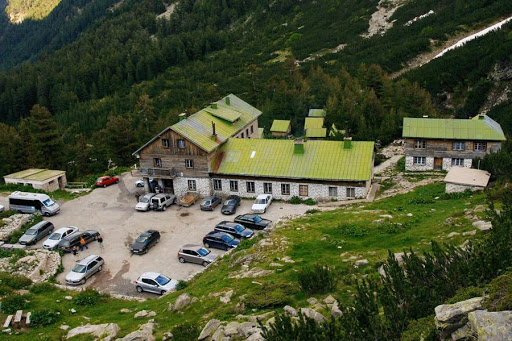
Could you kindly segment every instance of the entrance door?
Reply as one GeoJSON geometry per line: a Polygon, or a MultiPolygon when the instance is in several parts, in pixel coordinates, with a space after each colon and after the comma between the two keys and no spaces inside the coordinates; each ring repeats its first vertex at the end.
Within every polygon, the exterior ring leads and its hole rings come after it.
{"type": "Polygon", "coordinates": [[[434,169],[437,170],[441,170],[442,168],[442,163],[443,159],[441,158],[434,158],[434,169]]]}
{"type": "Polygon", "coordinates": [[[163,179],[164,191],[164,193],[170,194],[174,194],[173,181],[172,179],[163,179]]]}

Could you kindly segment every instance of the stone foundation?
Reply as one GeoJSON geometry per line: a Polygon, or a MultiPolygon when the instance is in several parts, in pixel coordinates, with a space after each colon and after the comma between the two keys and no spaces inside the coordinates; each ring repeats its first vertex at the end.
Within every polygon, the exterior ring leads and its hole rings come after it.
{"type": "Polygon", "coordinates": [[[434,168],[434,157],[426,157],[426,162],[424,165],[414,164],[413,161],[414,161],[413,156],[406,156],[406,158],[405,167],[406,171],[426,171],[433,170],[434,168]]]}
{"type": "MultiPolygon", "coordinates": [[[[442,169],[448,171],[453,167],[452,164],[452,158],[443,158],[443,160],[442,169]]],[[[464,159],[464,163],[463,167],[467,168],[471,168],[472,164],[472,159],[464,159]]]]}
{"type": "Polygon", "coordinates": [[[446,193],[457,193],[466,191],[468,189],[472,191],[477,191],[485,189],[483,187],[473,186],[459,185],[448,183],[446,185],[446,193]]]}
{"type": "Polygon", "coordinates": [[[191,192],[188,187],[188,180],[196,180],[196,193],[203,197],[211,195],[212,191],[211,190],[211,180],[208,178],[197,178],[181,177],[177,177],[173,179],[174,193],[178,198],[183,197],[187,192],[191,192]]]}

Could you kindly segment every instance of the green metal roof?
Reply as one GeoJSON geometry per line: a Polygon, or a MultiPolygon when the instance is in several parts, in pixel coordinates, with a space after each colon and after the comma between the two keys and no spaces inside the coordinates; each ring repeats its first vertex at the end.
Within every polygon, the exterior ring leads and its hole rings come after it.
{"type": "Polygon", "coordinates": [[[61,175],[65,173],[65,171],[56,170],[38,169],[28,169],[26,170],[7,175],[4,176],[4,178],[20,179],[27,180],[42,181],[61,175]]]}
{"type": "Polygon", "coordinates": [[[324,120],[324,118],[322,117],[306,117],[305,119],[304,130],[306,130],[309,128],[323,128],[324,120]]]}
{"type": "Polygon", "coordinates": [[[315,138],[325,138],[327,133],[327,129],[325,128],[307,128],[305,131],[305,135],[306,137],[315,138]]]}
{"type": "Polygon", "coordinates": [[[506,139],[500,125],[489,117],[485,115],[483,116],[477,116],[477,119],[444,119],[422,118],[404,118],[403,125],[403,137],[429,138],[436,139],[480,140],[503,141],[506,139]]]}
{"type": "Polygon", "coordinates": [[[239,112],[226,107],[220,106],[216,103],[215,103],[204,109],[205,111],[214,116],[225,120],[232,123],[239,119],[240,118],[242,114],[239,112]]]}
{"type": "Polygon", "coordinates": [[[290,128],[290,124],[291,124],[289,120],[274,120],[272,126],[270,130],[272,132],[281,132],[286,133],[288,132],[290,128]]]}
{"type": "Polygon", "coordinates": [[[351,142],[351,149],[344,149],[344,141],[315,141],[311,140],[304,143],[304,153],[295,153],[295,144],[293,140],[258,139],[241,139],[231,138],[219,149],[212,163],[213,174],[237,175],[261,177],[272,177],[302,179],[310,179],[340,181],[344,180],[365,181],[371,179],[374,146],[374,142],[351,142]]]}
{"type": "Polygon", "coordinates": [[[310,117],[325,117],[326,115],[326,111],[323,109],[310,109],[308,115],[310,117]]]}

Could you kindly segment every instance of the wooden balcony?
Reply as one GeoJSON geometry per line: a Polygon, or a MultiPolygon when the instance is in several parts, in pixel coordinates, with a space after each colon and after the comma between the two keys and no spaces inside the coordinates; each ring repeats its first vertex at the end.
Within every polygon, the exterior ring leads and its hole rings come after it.
{"type": "Polygon", "coordinates": [[[147,177],[160,178],[174,178],[175,174],[174,170],[172,169],[156,168],[140,168],[142,169],[132,170],[131,172],[133,176],[147,177]]]}

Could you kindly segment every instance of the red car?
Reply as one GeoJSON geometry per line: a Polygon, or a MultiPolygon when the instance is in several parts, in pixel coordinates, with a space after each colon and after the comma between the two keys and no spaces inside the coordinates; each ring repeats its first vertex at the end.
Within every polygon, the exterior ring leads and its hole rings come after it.
{"type": "Polygon", "coordinates": [[[118,183],[120,178],[108,176],[103,176],[99,178],[98,178],[95,183],[96,187],[106,187],[112,184],[118,183]]]}

